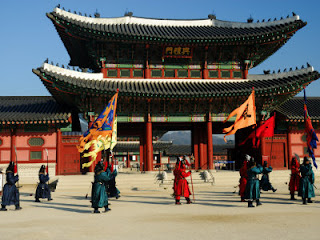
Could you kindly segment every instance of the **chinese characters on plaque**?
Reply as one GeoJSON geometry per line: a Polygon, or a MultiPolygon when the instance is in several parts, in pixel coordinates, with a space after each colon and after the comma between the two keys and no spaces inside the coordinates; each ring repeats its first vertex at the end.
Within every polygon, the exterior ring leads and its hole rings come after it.
{"type": "Polygon", "coordinates": [[[164,57],[181,58],[192,58],[192,49],[189,47],[171,46],[169,46],[164,48],[164,57]]]}

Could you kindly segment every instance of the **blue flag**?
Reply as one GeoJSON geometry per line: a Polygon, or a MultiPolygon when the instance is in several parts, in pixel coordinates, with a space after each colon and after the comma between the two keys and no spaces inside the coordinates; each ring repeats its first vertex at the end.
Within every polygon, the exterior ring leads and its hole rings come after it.
{"type": "Polygon", "coordinates": [[[307,144],[309,156],[312,158],[314,166],[317,168],[317,166],[314,154],[314,149],[318,148],[317,147],[317,141],[319,141],[317,137],[314,129],[309,115],[308,114],[307,105],[307,101],[305,92],[305,88],[304,91],[304,116],[305,126],[305,130],[307,137],[307,144]]]}

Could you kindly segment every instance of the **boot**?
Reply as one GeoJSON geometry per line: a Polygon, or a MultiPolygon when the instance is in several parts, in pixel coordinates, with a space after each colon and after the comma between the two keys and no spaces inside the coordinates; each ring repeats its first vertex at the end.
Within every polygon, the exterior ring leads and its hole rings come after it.
{"type": "Polygon", "coordinates": [[[241,202],[245,202],[245,201],[244,197],[241,197],[241,202]]]}
{"type": "Polygon", "coordinates": [[[262,204],[258,198],[256,201],[256,206],[258,206],[262,205],[262,204]]]}
{"type": "Polygon", "coordinates": [[[308,203],[312,203],[314,202],[310,199],[312,198],[308,198],[308,202],[307,200],[308,203]]]}
{"type": "Polygon", "coordinates": [[[0,211],[7,211],[6,206],[5,205],[1,205],[1,207],[0,211]]]}
{"type": "Polygon", "coordinates": [[[191,204],[193,202],[189,199],[191,198],[186,198],[187,204],[191,204]]]}
{"type": "Polygon", "coordinates": [[[291,197],[290,200],[296,200],[294,196],[294,192],[292,195],[291,193],[291,197]]]}
{"type": "Polygon", "coordinates": [[[18,203],[16,206],[15,204],[15,210],[21,210],[22,209],[18,203]]]}
{"type": "Polygon", "coordinates": [[[107,212],[111,210],[108,206],[109,205],[105,206],[105,212],[107,212]]]}
{"type": "Polygon", "coordinates": [[[97,209],[99,208],[94,208],[94,213],[99,213],[101,212],[97,209]]]}
{"type": "Polygon", "coordinates": [[[303,200],[303,204],[306,205],[307,204],[306,199],[306,198],[301,199],[303,200]]]}
{"type": "Polygon", "coordinates": [[[275,192],[278,190],[272,187],[272,191],[275,192]]]}
{"type": "Polygon", "coordinates": [[[256,207],[253,205],[253,201],[248,201],[248,207],[256,207]]]}
{"type": "Polygon", "coordinates": [[[48,201],[52,201],[53,199],[52,198],[48,198],[48,201]]]}
{"type": "Polygon", "coordinates": [[[176,205],[181,205],[180,200],[176,199],[175,202],[176,205]]]}
{"type": "Polygon", "coordinates": [[[38,199],[36,199],[35,202],[40,202],[40,200],[38,199]]]}

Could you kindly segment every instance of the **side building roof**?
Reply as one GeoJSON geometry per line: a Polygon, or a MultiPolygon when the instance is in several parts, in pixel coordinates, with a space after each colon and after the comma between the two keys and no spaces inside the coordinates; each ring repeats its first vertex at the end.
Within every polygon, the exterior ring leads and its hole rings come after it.
{"type": "MultiPolygon", "coordinates": [[[[288,100],[278,107],[276,109],[279,113],[283,114],[287,119],[287,121],[293,122],[297,122],[304,121],[304,98],[302,97],[295,97],[293,98],[288,100]]],[[[320,97],[308,97],[307,100],[307,105],[308,113],[310,117],[311,120],[315,122],[319,122],[320,120],[320,97]]]]}
{"type": "Polygon", "coordinates": [[[3,125],[14,125],[19,124],[23,125],[32,124],[69,124],[69,119],[72,113],[62,106],[57,103],[53,97],[49,96],[0,96],[0,123],[3,125]]]}

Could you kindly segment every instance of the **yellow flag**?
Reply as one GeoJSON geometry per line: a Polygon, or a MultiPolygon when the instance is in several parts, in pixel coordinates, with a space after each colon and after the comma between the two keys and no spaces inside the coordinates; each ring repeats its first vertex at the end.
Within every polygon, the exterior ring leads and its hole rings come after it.
{"type": "Polygon", "coordinates": [[[116,145],[117,143],[117,117],[116,117],[113,124],[113,130],[112,134],[111,141],[107,143],[108,148],[110,148],[111,152],[116,145]]]}
{"type": "Polygon", "coordinates": [[[231,112],[227,119],[224,122],[224,123],[234,116],[237,115],[234,124],[227,128],[223,128],[223,133],[227,133],[224,137],[225,142],[226,141],[225,136],[235,134],[237,130],[243,128],[256,124],[256,116],[255,97],[255,93],[253,89],[252,92],[248,99],[239,107],[231,112]]]}
{"type": "Polygon", "coordinates": [[[93,147],[92,151],[88,152],[83,155],[85,157],[92,157],[91,161],[87,163],[82,164],[82,168],[89,167],[91,166],[94,161],[95,163],[98,153],[101,151],[109,149],[110,148],[111,152],[117,143],[117,118],[115,118],[113,124],[113,128],[112,135],[103,136],[101,135],[97,137],[97,139],[92,140],[86,144],[85,143],[84,149],[87,150],[91,147],[93,147]]]}

